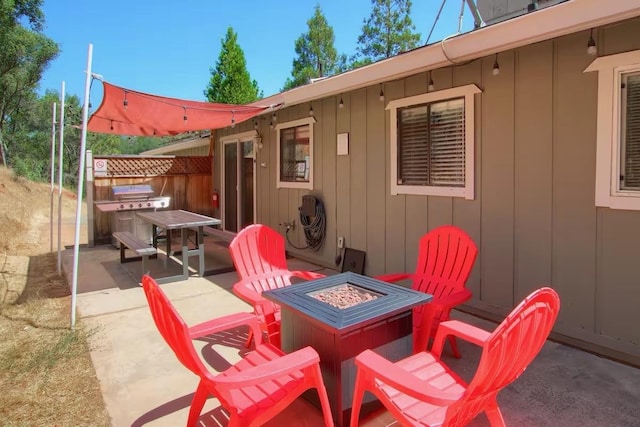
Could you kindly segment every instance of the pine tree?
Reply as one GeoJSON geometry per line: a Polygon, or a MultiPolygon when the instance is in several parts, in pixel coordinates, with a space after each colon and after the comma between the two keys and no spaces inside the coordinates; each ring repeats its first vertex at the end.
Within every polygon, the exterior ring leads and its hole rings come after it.
{"type": "Polygon", "coordinates": [[[204,94],[209,102],[215,102],[231,104],[244,104],[255,101],[259,98],[259,90],[257,82],[251,79],[250,75],[246,67],[246,60],[243,51],[237,43],[237,35],[231,27],[228,27],[226,35],[220,44],[222,44],[219,56],[215,68],[210,68],[211,77],[208,85],[204,92],[204,94]]]}
{"type": "Polygon", "coordinates": [[[301,35],[295,42],[295,51],[298,57],[293,60],[293,65],[292,76],[285,81],[284,90],[286,90],[309,83],[310,79],[328,76],[332,75],[337,71],[339,59],[334,43],[335,38],[333,29],[328,23],[319,5],[316,4],[314,14],[307,22],[308,28],[308,32],[301,35]]]}
{"type": "Polygon", "coordinates": [[[362,32],[358,39],[357,51],[358,55],[354,65],[357,66],[391,57],[417,47],[420,39],[420,34],[415,32],[415,27],[410,17],[412,0],[372,0],[372,8],[371,15],[363,21],[362,32]]]}

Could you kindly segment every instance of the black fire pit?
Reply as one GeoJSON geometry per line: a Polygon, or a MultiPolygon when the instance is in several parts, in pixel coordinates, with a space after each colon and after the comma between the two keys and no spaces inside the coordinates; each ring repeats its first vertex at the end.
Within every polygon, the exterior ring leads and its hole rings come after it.
{"type": "MultiPolygon", "coordinates": [[[[262,293],[265,298],[280,305],[282,309],[281,338],[283,351],[290,352],[309,345],[317,351],[336,426],[348,425],[356,372],[354,358],[362,351],[370,348],[393,362],[412,354],[412,308],[430,301],[433,296],[350,272],[348,272],[262,293]]],[[[363,407],[363,413],[375,407],[374,399],[368,399],[363,407]]],[[[306,397],[319,407],[316,393],[307,393],[306,397]]]]}

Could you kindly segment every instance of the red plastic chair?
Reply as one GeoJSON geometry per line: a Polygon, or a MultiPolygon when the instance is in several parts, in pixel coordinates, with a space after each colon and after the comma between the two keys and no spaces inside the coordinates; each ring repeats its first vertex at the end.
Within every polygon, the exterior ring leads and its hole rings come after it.
{"type": "Polygon", "coordinates": [[[311,388],[317,388],[326,426],[334,426],[326,391],[319,366],[319,356],[310,346],[287,355],[268,343],[263,344],[259,326],[253,313],[237,313],[212,320],[192,327],[188,327],[159,286],[150,276],[144,275],[142,279],[143,286],[156,326],[181,363],[199,377],[200,381],[191,404],[187,426],[195,426],[206,400],[209,395],[215,396],[229,413],[229,427],[261,425],[279,413],[305,391],[311,388]],[[256,348],[240,361],[222,373],[216,374],[210,372],[198,356],[192,342],[193,339],[241,326],[248,324],[255,334],[256,348]]]}
{"type": "Polygon", "coordinates": [[[371,391],[404,426],[464,426],[481,412],[485,412],[492,426],[504,426],[505,424],[496,400],[497,394],[521,375],[542,348],[558,315],[560,301],[556,292],[549,288],[541,288],[523,300],[501,324],[491,333],[458,321],[449,321],[441,323],[435,339],[432,353],[423,352],[415,354],[394,364],[369,350],[362,352],[355,360],[358,370],[354,394],[351,427],[357,426],[364,391],[371,391]],[[482,347],[483,351],[475,376],[468,385],[440,360],[442,349],[447,335],[456,335],[482,347]]]}
{"type": "MultiPolygon", "coordinates": [[[[230,244],[229,248],[235,268],[241,280],[233,286],[233,291],[237,296],[253,306],[256,315],[260,321],[261,329],[266,332],[270,343],[280,348],[280,307],[261,297],[262,291],[276,289],[290,285],[293,277],[309,280],[325,277],[321,274],[307,271],[289,271],[286,260],[285,243],[283,236],[268,226],[260,224],[254,224],[246,227],[239,232],[230,244]]],[[[252,333],[248,339],[252,340],[252,333]]]]}
{"type": "MultiPolygon", "coordinates": [[[[387,274],[376,277],[382,281],[393,282],[408,279],[412,279],[412,289],[434,295],[430,303],[418,307],[413,310],[414,353],[426,350],[430,339],[434,337],[439,324],[449,319],[452,308],[470,299],[472,295],[465,285],[472,269],[478,252],[478,248],[472,239],[460,228],[446,224],[428,232],[420,239],[419,246],[417,267],[414,273],[387,274]]],[[[449,341],[455,357],[460,358],[455,337],[451,336],[449,341]]]]}

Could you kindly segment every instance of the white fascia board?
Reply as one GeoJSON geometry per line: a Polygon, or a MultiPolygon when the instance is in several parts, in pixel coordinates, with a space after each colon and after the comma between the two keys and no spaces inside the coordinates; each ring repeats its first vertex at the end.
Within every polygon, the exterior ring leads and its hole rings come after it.
{"type": "Polygon", "coordinates": [[[478,58],[600,26],[640,16],[640,2],[636,0],[570,0],[563,3],[539,10],[466,33],[420,48],[353,70],[262,99],[251,104],[258,106],[271,106],[281,104],[289,106],[350,91],[423,72],[478,58]]]}
{"type": "Polygon", "coordinates": [[[208,146],[210,142],[210,137],[205,137],[194,140],[172,144],[167,145],[150,150],[140,153],[140,155],[157,155],[167,153],[204,146],[208,146]]]}

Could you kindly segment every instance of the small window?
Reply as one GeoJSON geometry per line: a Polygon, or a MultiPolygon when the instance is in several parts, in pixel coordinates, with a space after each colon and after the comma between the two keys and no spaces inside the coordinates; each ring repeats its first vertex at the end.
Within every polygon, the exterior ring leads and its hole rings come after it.
{"type": "Polygon", "coordinates": [[[312,189],[313,169],[312,170],[313,150],[313,125],[315,121],[313,118],[308,118],[276,125],[277,139],[278,179],[278,188],[293,188],[312,189]]]}
{"type": "Polygon", "coordinates": [[[417,194],[474,198],[474,94],[481,91],[474,84],[392,101],[386,109],[391,110],[391,194],[417,194]]]}
{"type": "Polygon", "coordinates": [[[640,72],[622,75],[621,112],[621,159],[620,166],[621,170],[620,179],[620,190],[640,191],[640,72]]]}
{"type": "Polygon", "coordinates": [[[596,186],[595,205],[615,209],[640,210],[640,50],[596,58],[584,72],[598,71],[598,98],[596,160],[596,186]]]}

